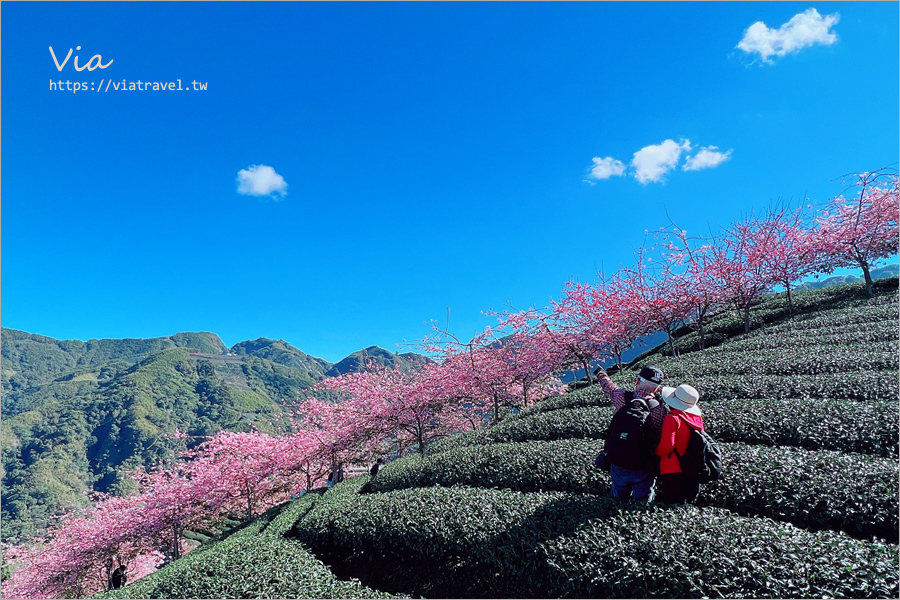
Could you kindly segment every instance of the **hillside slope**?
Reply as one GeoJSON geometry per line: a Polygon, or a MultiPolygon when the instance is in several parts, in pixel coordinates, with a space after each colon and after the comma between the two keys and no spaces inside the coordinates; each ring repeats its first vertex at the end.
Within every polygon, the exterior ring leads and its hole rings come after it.
{"type": "MultiPolygon", "coordinates": [[[[433,445],[425,458],[414,454],[387,465],[372,481],[366,476],[351,479],[322,494],[310,494],[274,510],[284,517],[272,539],[259,535],[244,543],[255,552],[277,545],[297,561],[311,550],[340,579],[356,578],[370,590],[429,597],[760,597],[897,597],[898,591],[898,379],[897,279],[879,282],[875,299],[864,298],[859,284],[801,292],[793,297],[798,314],[790,315],[779,296],[768,298],[753,311],[754,331],[741,336],[742,322],[724,313],[709,323],[707,340],[715,346],[698,352],[697,333],[687,333],[679,341],[680,357],[652,354],[616,377],[625,386],[642,363],[653,362],[667,371],[666,385],[688,381],[698,387],[708,429],[721,443],[727,467],[723,479],[703,488],[696,506],[665,507],[617,503],[608,497],[609,475],[592,467],[613,410],[597,386],[544,401],[486,430],[456,435],[433,445]]],[[[120,591],[108,597],[179,597],[182,573],[191,572],[190,597],[242,596],[250,593],[235,576],[190,565],[233,561],[225,542],[217,542],[120,591]]],[[[264,587],[253,588],[252,596],[277,596],[285,588],[298,597],[329,597],[332,591],[308,588],[301,571],[276,569],[247,552],[244,570],[271,574],[264,587]]]]}

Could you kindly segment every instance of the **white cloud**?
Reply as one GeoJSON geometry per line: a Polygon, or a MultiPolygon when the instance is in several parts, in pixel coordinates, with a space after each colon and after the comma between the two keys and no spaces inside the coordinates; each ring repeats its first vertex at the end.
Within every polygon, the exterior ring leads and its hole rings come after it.
{"type": "Polygon", "coordinates": [[[595,156],[592,160],[594,164],[590,173],[590,177],[601,180],[616,176],[620,176],[624,174],[626,167],[624,163],[611,157],[601,158],[595,156]]]}
{"type": "Polygon", "coordinates": [[[253,165],[247,168],[239,171],[237,179],[238,185],[238,193],[243,195],[283,197],[286,196],[287,184],[282,176],[275,172],[272,167],[265,165],[253,165]]]}
{"type": "Polygon", "coordinates": [[[682,169],[685,171],[691,171],[709,168],[713,168],[730,159],[732,149],[725,152],[719,152],[717,146],[702,147],[694,156],[688,157],[682,169]]]}
{"type": "Polygon", "coordinates": [[[837,41],[837,35],[828,30],[839,21],[839,13],[824,16],[820,15],[814,7],[796,15],[778,29],[771,29],[762,22],[756,22],[747,29],[737,48],[751,54],[758,53],[764,62],[771,63],[770,56],[783,56],[817,44],[830,45],[837,41]]]}
{"type": "Polygon", "coordinates": [[[690,140],[683,140],[680,144],[668,139],[657,145],[649,145],[634,153],[634,157],[631,164],[635,169],[635,178],[642,184],[660,181],[667,172],[675,168],[682,154],[691,151],[690,140]]]}

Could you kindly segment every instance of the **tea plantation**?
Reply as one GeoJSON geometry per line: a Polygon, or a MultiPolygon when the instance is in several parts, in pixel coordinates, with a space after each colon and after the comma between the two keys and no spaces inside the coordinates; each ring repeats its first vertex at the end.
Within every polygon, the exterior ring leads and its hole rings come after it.
{"type": "Polygon", "coordinates": [[[592,467],[614,409],[597,385],[537,404],[490,429],[456,435],[432,445],[426,457],[409,456],[386,465],[376,478],[355,477],[323,493],[312,493],[274,509],[140,581],[103,597],[412,597],[497,598],[532,597],[715,598],[898,597],[898,501],[900,497],[898,381],[898,299],[896,278],[877,282],[875,298],[866,298],[859,284],[796,292],[789,311],[782,296],[769,297],[753,310],[753,331],[743,335],[743,321],[726,314],[710,320],[703,335],[707,349],[699,350],[699,333],[684,327],[676,343],[677,356],[651,352],[614,377],[623,387],[632,384],[639,365],[656,364],[666,372],[666,384],[692,383],[700,392],[707,430],[721,443],[726,469],[722,480],[703,487],[696,505],[672,507],[618,502],[608,497],[609,474],[592,467]]]}

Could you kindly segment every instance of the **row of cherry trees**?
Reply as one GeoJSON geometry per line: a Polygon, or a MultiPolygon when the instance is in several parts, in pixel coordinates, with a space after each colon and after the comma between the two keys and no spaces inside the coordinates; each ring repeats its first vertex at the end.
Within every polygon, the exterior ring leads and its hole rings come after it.
{"type": "Polygon", "coordinates": [[[293,434],[274,438],[265,434],[222,432],[183,455],[176,464],[134,473],[141,492],[128,497],[100,497],[90,510],[61,520],[41,542],[9,550],[6,558],[19,564],[3,587],[4,597],[82,597],[108,588],[113,568],[124,567],[132,580],[154,569],[157,562],[177,559],[186,549],[185,531],[216,529],[226,518],[251,517],[303,490],[311,489],[341,463],[365,463],[375,457],[425,451],[430,441],[452,433],[496,423],[510,410],[519,410],[564,389],[556,374],[579,367],[591,378],[591,363],[600,358],[622,363],[622,354],[642,335],[665,330],[674,354],[674,332],[685,323],[695,325],[704,344],[704,323],[713,312],[729,308],[739,312],[748,330],[750,309],[760,296],[778,286],[785,288],[788,304],[793,284],[813,272],[827,273],[844,266],[862,267],[868,293],[873,293],[870,270],[875,261],[898,253],[898,197],[896,173],[883,171],[859,175],[854,195],[836,197],[818,213],[780,208],[749,216],[707,239],[692,238],[673,224],[660,230],[636,255],[634,264],[592,284],[569,282],[548,308],[494,313],[499,322],[466,342],[439,328],[421,344],[436,360],[410,372],[373,368],[325,380],[294,407],[293,434]],[[314,392],[334,390],[343,398],[337,402],[323,401],[314,392]]]}

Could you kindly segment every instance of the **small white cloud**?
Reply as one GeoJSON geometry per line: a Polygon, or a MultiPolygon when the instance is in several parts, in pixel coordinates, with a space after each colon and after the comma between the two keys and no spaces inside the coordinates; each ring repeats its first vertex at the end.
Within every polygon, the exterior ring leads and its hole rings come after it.
{"type": "Polygon", "coordinates": [[[675,168],[682,154],[691,150],[690,140],[684,140],[679,144],[668,138],[660,144],[647,146],[634,153],[634,157],[631,164],[635,169],[635,178],[642,184],[660,181],[667,172],[675,168]]]}
{"type": "Polygon", "coordinates": [[[709,168],[713,168],[730,159],[732,149],[725,152],[719,152],[717,146],[702,147],[694,156],[688,157],[682,169],[685,171],[691,171],[709,168]]]}
{"type": "Polygon", "coordinates": [[[240,170],[237,177],[238,187],[237,192],[243,195],[283,197],[286,195],[287,185],[283,177],[276,172],[272,167],[265,165],[253,165],[245,169],[240,170]]]}
{"type": "Polygon", "coordinates": [[[745,31],[743,38],[736,47],[748,53],[758,53],[764,62],[771,63],[770,56],[783,56],[817,44],[832,45],[837,39],[837,35],[829,31],[839,20],[839,13],[824,16],[820,15],[814,7],[796,15],[778,29],[771,29],[762,22],[756,22],[745,31]]]}
{"type": "Polygon", "coordinates": [[[611,157],[601,158],[596,156],[592,160],[594,164],[589,175],[594,179],[603,180],[615,176],[620,176],[624,174],[626,167],[624,163],[611,157]]]}

